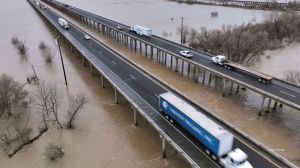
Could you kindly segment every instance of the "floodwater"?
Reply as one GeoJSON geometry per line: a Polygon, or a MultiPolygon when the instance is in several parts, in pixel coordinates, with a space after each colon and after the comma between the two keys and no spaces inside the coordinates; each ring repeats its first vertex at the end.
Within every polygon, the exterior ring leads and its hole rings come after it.
{"type": "MultiPolygon", "coordinates": [[[[55,35],[43,20],[26,1],[11,0],[11,1],[0,1],[0,16],[7,26],[0,26],[0,60],[0,72],[9,74],[19,81],[25,83],[27,75],[32,74],[31,64],[33,64],[40,79],[56,83],[65,95],[77,93],[82,90],[88,95],[89,100],[76,123],[76,129],[70,131],[51,129],[33,144],[26,147],[11,159],[6,158],[1,153],[0,158],[1,167],[19,168],[58,167],[147,167],[189,167],[185,161],[169,147],[167,152],[168,158],[163,161],[160,150],[161,141],[156,132],[139,116],[139,127],[132,126],[133,115],[132,110],[127,104],[114,105],[113,100],[113,92],[108,88],[104,89],[100,87],[99,80],[91,76],[88,68],[83,68],[82,63],[73,56],[63,43],[62,46],[69,86],[66,90],[58,53],[54,41],[55,35]],[[51,143],[62,146],[65,152],[64,158],[55,164],[46,161],[43,154],[46,146],[51,143]],[[56,51],[56,56],[52,65],[46,64],[41,55],[37,46],[42,39],[56,51]],[[10,38],[16,34],[20,39],[25,40],[29,48],[28,57],[20,57],[10,42],[10,38]],[[12,15],[15,20],[5,18],[12,15]]],[[[234,96],[228,99],[222,97],[219,91],[196,83],[158,65],[121,45],[112,40],[103,37],[85,26],[80,26],[131,59],[145,69],[152,73],[197,102],[232,124],[284,156],[294,161],[299,159],[299,147],[295,130],[297,121],[300,117],[295,113],[288,111],[283,113],[279,111],[261,117],[257,116],[256,102],[246,106],[247,102],[251,102],[256,95],[243,94],[234,96]]],[[[170,32],[166,38],[178,42],[177,27],[180,23],[180,16],[185,17],[185,23],[189,23],[195,28],[206,26],[210,28],[220,28],[224,23],[241,24],[255,18],[260,21],[269,12],[218,7],[181,5],[169,2],[144,0],[112,1],[105,0],[97,1],[92,0],[80,1],[63,0],[66,2],[100,15],[128,24],[140,24],[153,28],[155,34],[160,35],[165,31],[170,32]],[[210,18],[210,12],[218,10],[220,18],[210,18]],[[134,10],[142,10],[145,15],[137,15],[134,10]]],[[[32,89],[34,85],[28,85],[27,89],[32,89]]]]}
{"type": "Polygon", "coordinates": [[[171,2],[164,0],[116,0],[112,1],[108,0],[89,0],[85,1],[75,0],[63,0],[60,2],[64,2],[99,15],[119,22],[127,25],[131,25],[135,24],[144,26],[152,29],[153,34],[167,38],[170,40],[180,43],[180,36],[177,29],[181,26],[181,17],[183,17],[183,24],[193,28],[199,30],[203,27],[210,29],[220,28],[224,25],[231,25],[247,23],[251,21],[260,22],[266,16],[271,13],[270,11],[248,10],[236,8],[230,8],[214,6],[179,4],[175,2],[171,2]],[[218,12],[218,17],[211,17],[211,12],[218,12]]]}

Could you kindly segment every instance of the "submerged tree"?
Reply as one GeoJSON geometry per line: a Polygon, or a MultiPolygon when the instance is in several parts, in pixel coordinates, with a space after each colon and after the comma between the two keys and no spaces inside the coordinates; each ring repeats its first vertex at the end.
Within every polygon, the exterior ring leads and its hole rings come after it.
{"type": "Polygon", "coordinates": [[[70,103],[68,112],[66,128],[73,128],[73,122],[78,116],[79,111],[83,108],[84,104],[87,103],[87,99],[85,95],[82,93],[80,94],[76,95],[78,96],[72,97],[70,99],[70,103]]]}

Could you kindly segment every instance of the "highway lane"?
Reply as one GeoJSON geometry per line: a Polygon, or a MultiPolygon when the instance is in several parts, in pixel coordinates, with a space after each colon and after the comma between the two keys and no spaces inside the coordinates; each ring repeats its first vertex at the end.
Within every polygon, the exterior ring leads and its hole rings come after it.
{"type": "MultiPolygon", "coordinates": [[[[267,93],[279,98],[286,100],[300,108],[300,94],[299,87],[294,86],[282,81],[275,79],[274,78],[273,83],[267,85],[262,83],[257,80],[257,78],[250,74],[237,70],[228,70],[222,67],[213,65],[215,64],[210,63],[210,56],[207,54],[190,50],[194,54],[194,57],[190,60],[192,60],[207,67],[215,70],[222,74],[228,75],[238,80],[246,83],[267,93]],[[237,73],[242,75],[233,75],[232,71],[233,72],[237,73]]],[[[141,37],[138,35],[130,31],[128,26],[122,24],[102,17],[80,9],[73,7],[72,8],[63,6],[59,8],[63,8],[67,10],[74,11],[84,16],[86,16],[100,22],[115,28],[120,24],[124,29],[121,31],[127,33],[138,38],[140,38],[147,42],[165,49],[172,53],[177,54],[181,50],[185,49],[189,50],[186,48],[180,45],[161,38],[159,37],[153,36],[150,38],[141,37]]]]}
{"type": "MultiPolygon", "coordinates": [[[[92,53],[116,74],[120,77],[122,81],[132,88],[155,109],[158,111],[158,100],[157,95],[161,93],[166,92],[166,90],[143,74],[138,71],[133,67],[126,64],[123,60],[116,56],[110,51],[106,49],[99,45],[97,41],[93,39],[89,40],[83,39],[84,32],[78,30],[71,24],[71,30],[65,31],[67,35],[71,36],[78,40],[83,46],[92,53]]],[[[249,159],[251,163],[255,165],[255,167],[269,167],[267,168],[277,167],[271,163],[263,157],[243,143],[237,139],[235,139],[234,146],[241,148],[249,154],[249,159]]],[[[54,14],[49,10],[45,10],[43,11],[55,21],[57,21],[58,15],[54,14]]],[[[189,136],[187,132],[183,131],[179,126],[175,126],[179,129],[187,136],[189,136]]],[[[193,143],[202,148],[202,147],[198,142],[193,140],[193,143]]],[[[203,111],[203,108],[198,110],[203,111]]]]}

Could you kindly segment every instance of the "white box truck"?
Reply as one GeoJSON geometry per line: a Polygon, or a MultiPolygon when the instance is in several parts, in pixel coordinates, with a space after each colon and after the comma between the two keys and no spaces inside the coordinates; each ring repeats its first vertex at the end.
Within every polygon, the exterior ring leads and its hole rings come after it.
{"type": "Polygon", "coordinates": [[[238,69],[245,72],[249,73],[257,77],[257,78],[260,82],[268,84],[269,83],[271,83],[272,79],[274,78],[261,72],[256,71],[252,69],[241,65],[233,62],[228,61],[225,56],[221,55],[216,55],[218,56],[211,57],[211,62],[222,66],[227,69],[238,69]]]}
{"type": "Polygon", "coordinates": [[[70,28],[67,21],[63,18],[58,18],[58,23],[59,21],[60,26],[67,30],[70,28]]]}
{"type": "Polygon", "coordinates": [[[134,32],[139,35],[147,37],[150,37],[152,34],[152,30],[148,28],[137,25],[132,25],[130,28],[130,30],[134,32]]]}
{"type": "Polygon", "coordinates": [[[253,166],[247,161],[248,155],[239,148],[232,150],[233,143],[234,137],[230,132],[226,130],[186,102],[179,97],[170,92],[167,92],[159,95],[159,108],[164,114],[166,118],[172,123],[175,121],[196,138],[198,141],[202,143],[209,152],[206,153],[211,153],[213,158],[219,161],[220,164],[227,168],[253,168],[253,166]]]}

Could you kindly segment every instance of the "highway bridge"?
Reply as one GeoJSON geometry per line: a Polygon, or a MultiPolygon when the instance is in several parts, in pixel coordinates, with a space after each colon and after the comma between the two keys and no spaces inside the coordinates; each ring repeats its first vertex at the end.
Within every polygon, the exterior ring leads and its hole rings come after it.
{"type": "MultiPolygon", "coordinates": [[[[136,124],[136,113],[139,112],[158,132],[162,139],[163,156],[165,156],[165,147],[167,142],[190,163],[192,167],[201,167],[205,168],[216,167],[221,167],[218,162],[206,154],[203,146],[178,125],[173,125],[167,121],[159,111],[158,106],[158,100],[157,95],[171,90],[170,89],[156,80],[144,71],[134,66],[131,62],[115,52],[100,42],[93,38],[89,40],[86,40],[82,37],[87,33],[70,23],[70,29],[66,30],[60,27],[57,20],[60,16],[49,8],[39,8],[33,0],[28,0],[35,8],[40,13],[50,22],[60,35],[60,38],[64,40],[70,45],[73,52],[78,56],[82,58],[83,62],[89,63],[91,70],[91,72],[101,78],[102,87],[105,79],[107,81],[113,86],[116,103],[118,103],[118,95],[120,94],[127,99],[134,109],[134,121],[136,124]]],[[[248,144],[249,140],[240,138],[240,136],[236,136],[234,142],[234,147],[242,148],[249,156],[249,160],[256,168],[292,167],[283,160],[273,157],[271,159],[264,156],[258,151],[253,148],[248,144]]],[[[207,115],[209,113],[200,107],[197,107],[192,103],[199,111],[200,111],[207,115]]],[[[227,129],[237,134],[234,130],[230,129],[227,125],[222,125],[227,129]]]]}
{"type": "Polygon", "coordinates": [[[44,0],[44,1],[53,5],[58,9],[68,13],[77,18],[83,21],[96,29],[113,37],[120,42],[129,46],[136,51],[144,52],[146,56],[150,56],[152,59],[156,59],[165,66],[169,67],[178,72],[184,74],[193,79],[197,82],[202,81],[204,84],[206,79],[209,85],[212,81],[212,76],[220,77],[223,81],[223,96],[226,96],[226,91],[232,93],[235,88],[238,93],[240,86],[241,86],[254,91],[262,95],[262,100],[261,109],[259,113],[260,116],[264,110],[269,111],[272,105],[275,110],[279,103],[287,105],[300,111],[300,88],[296,86],[275,78],[273,79],[271,84],[264,84],[258,81],[257,78],[249,73],[237,69],[233,70],[227,70],[220,66],[215,65],[210,62],[210,54],[194,50],[172,42],[154,35],[150,38],[144,38],[130,31],[129,26],[105,18],[80,9],[57,1],[52,1],[44,0]],[[190,50],[195,56],[191,59],[185,58],[179,55],[179,50],[190,50]],[[122,26],[124,30],[119,30],[116,26],[122,26]],[[154,57],[156,51],[157,58],[154,57]]]}

